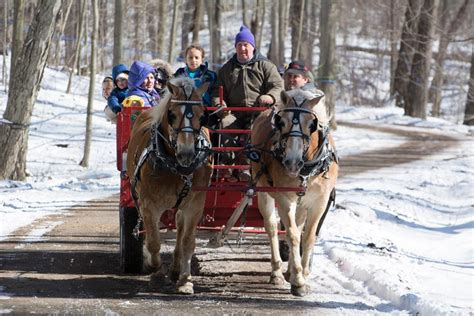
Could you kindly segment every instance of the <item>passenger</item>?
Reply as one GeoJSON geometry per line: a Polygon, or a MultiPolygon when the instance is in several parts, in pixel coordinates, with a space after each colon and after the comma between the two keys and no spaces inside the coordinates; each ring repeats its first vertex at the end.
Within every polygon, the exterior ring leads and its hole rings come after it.
{"type": "Polygon", "coordinates": [[[127,66],[123,64],[119,64],[114,66],[112,70],[112,76],[114,80],[115,87],[112,91],[107,101],[108,106],[112,111],[112,112],[116,114],[122,110],[122,103],[125,98],[127,94],[128,88],[128,77],[129,71],[127,66]]]}
{"type": "Polygon", "coordinates": [[[163,97],[168,90],[166,86],[166,84],[170,78],[172,71],[170,64],[163,60],[159,59],[156,59],[150,62],[153,66],[155,70],[154,69],[155,83],[155,90],[157,91],[161,98],[163,98],[163,97]]]}
{"type": "MultiPolygon", "coordinates": [[[[236,52],[231,59],[227,61],[219,71],[217,77],[217,81],[213,91],[213,105],[219,104],[219,98],[218,87],[222,85],[224,92],[224,105],[229,107],[242,106],[252,107],[253,106],[272,106],[280,102],[280,95],[283,88],[283,81],[276,66],[256,50],[254,36],[247,27],[242,26],[237,34],[235,38],[235,46],[236,52]]],[[[256,113],[241,112],[232,114],[237,118],[228,126],[224,119],[224,127],[238,129],[250,129],[252,118],[256,116],[256,113]]],[[[232,140],[228,139],[224,144],[226,146],[241,146],[248,142],[248,134],[242,134],[232,140]]],[[[249,179],[249,173],[234,172],[234,176],[241,181],[245,181],[249,179]]],[[[242,153],[235,158],[236,164],[246,164],[246,159],[242,153]]]]}
{"type": "Polygon", "coordinates": [[[114,87],[114,81],[112,77],[111,76],[107,76],[103,79],[102,86],[102,96],[107,100],[109,97],[114,87]]]}
{"type": "Polygon", "coordinates": [[[285,90],[299,89],[312,92],[318,95],[321,91],[317,89],[314,83],[314,78],[311,72],[307,66],[301,61],[292,61],[288,66],[284,74],[284,78],[285,90]]]}
{"type": "Polygon", "coordinates": [[[211,93],[217,77],[216,72],[209,70],[207,62],[204,62],[205,52],[203,48],[197,45],[191,45],[185,50],[186,66],[181,68],[180,68],[175,72],[174,77],[180,77],[182,76],[190,78],[195,81],[196,87],[200,87],[203,83],[208,82],[210,83],[208,90],[203,96],[203,102],[207,105],[211,105],[211,93]]]}
{"type": "Polygon", "coordinates": [[[127,96],[138,96],[142,98],[144,102],[144,107],[152,107],[158,104],[160,97],[158,93],[154,87],[155,85],[154,70],[152,66],[148,64],[141,61],[135,61],[132,65],[130,69],[128,83],[128,91],[127,96]]]}

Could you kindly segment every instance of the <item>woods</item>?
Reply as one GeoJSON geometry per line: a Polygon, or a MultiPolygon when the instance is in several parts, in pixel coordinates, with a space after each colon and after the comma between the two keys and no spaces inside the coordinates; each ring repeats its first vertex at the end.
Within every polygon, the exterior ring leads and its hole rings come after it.
{"type": "Polygon", "coordinates": [[[8,89],[8,104],[3,116],[4,123],[0,125],[0,145],[5,149],[0,154],[0,179],[22,179],[26,177],[25,165],[29,122],[45,64],[69,74],[67,93],[71,93],[74,75],[86,75],[93,79],[110,73],[112,66],[118,63],[130,64],[137,59],[148,61],[159,57],[173,64],[181,62],[184,49],[193,42],[205,47],[211,69],[217,70],[232,54],[235,31],[242,24],[246,24],[255,36],[256,48],[282,69],[292,60],[299,59],[311,68],[317,84],[326,94],[332,117],[331,126],[337,128],[337,119],[334,114],[337,101],[353,105],[380,106],[392,103],[404,108],[405,114],[425,119],[430,116],[443,118],[468,125],[474,124],[472,117],[472,22],[473,0],[443,0],[369,1],[355,0],[352,4],[339,0],[276,0],[240,1],[220,0],[196,1],[182,0],[151,2],[136,0],[83,0],[77,1],[29,0],[6,0],[0,3],[3,61],[2,78],[8,89]],[[5,68],[6,56],[10,57],[10,75],[5,68]]]}

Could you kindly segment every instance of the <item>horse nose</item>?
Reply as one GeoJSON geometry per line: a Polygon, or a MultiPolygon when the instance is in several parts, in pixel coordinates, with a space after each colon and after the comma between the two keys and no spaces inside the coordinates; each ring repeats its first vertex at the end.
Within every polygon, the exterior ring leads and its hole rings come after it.
{"type": "Polygon", "coordinates": [[[194,160],[194,151],[182,151],[178,153],[177,153],[176,157],[178,161],[178,162],[181,166],[186,167],[190,166],[194,160]]]}
{"type": "Polygon", "coordinates": [[[297,161],[290,159],[284,159],[282,162],[283,166],[289,171],[292,173],[299,172],[304,165],[304,161],[301,159],[300,159],[297,161]]]}
{"type": "Polygon", "coordinates": [[[303,168],[304,164],[303,160],[299,160],[297,163],[297,168],[299,169],[303,168]]]}

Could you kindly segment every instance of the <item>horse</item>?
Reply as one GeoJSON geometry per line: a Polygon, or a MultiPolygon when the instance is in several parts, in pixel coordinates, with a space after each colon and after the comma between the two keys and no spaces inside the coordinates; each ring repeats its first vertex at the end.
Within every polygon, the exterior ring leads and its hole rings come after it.
{"type": "Polygon", "coordinates": [[[144,265],[153,271],[152,276],[164,281],[169,281],[166,270],[162,265],[160,254],[160,218],[167,209],[176,211],[175,219],[176,225],[176,243],[169,278],[176,283],[177,292],[183,294],[194,294],[193,285],[191,281],[191,259],[195,249],[195,235],[197,225],[202,216],[206,192],[191,192],[191,185],[208,186],[211,174],[210,140],[208,130],[203,126],[206,122],[206,114],[202,99],[203,93],[207,91],[208,83],[196,88],[193,81],[188,78],[174,78],[167,83],[169,93],[162,98],[159,104],[151,109],[143,112],[137,117],[132,130],[128,148],[127,170],[130,176],[131,190],[139,210],[145,231],[144,265]]]}
{"type": "Polygon", "coordinates": [[[270,238],[272,271],[269,282],[280,286],[287,280],[291,285],[291,293],[296,296],[305,296],[310,289],[305,280],[311,271],[311,258],[317,234],[333,197],[338,173],[338,160],[334,142],[329,130],[329,118],[324,104],[325,96],[321,90],[316,94],[298,89],[281,92],[282,104],[273,109],[269,109],[259,115],[254,122],[251,133],[251,145],[258,153],[258,159],[251,159],[253,181],[257,186],[300,187],[302,192],[258,192],[258,206],[264,221],[265,230],[270,238]],[[286,229],[286,238],[289,248],[288,270],[283,274],[279,247],[277,218],[275,212],[275,201],[280,219],[286,229]]]}

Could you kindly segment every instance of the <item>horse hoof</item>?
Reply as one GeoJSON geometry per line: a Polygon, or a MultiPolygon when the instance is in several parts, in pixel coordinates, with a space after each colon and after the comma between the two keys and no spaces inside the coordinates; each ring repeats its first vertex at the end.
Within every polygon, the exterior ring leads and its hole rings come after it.
{"type": "Polygon", "coordinates": [[[194,294],[193,285],[193,283],[189,282],[187,282],[177,287],[177,291],[179,294],[183,294],[190,295],[194,294]]]}
{"type": "Polygon", "coordinates": [[[270,278],[270,284],[277,285],[281,285],[285,284],[285,280],[283,276],[282,275],[278,276],[272,275],[270,278]]]}
{"type": "Polygon", "coordinates": [[[153,273],[150,278],[150,285],[153,287],[163,289],[170,287],[173,284],[167,276],[161,272],[156,272],[158,273],[153,273]]]}
{"type": "Polygon", "coordinates": [[[176,282],[179,280],[179,272],[173,271],[170,273],[170,277],[171,281],[176,282]]]}
{"type": "Polygon", "coordinates": [[[309,290],[309,286],[305,285],[304,285],[300,287],[294,286],[296,285],[291,285],[291,294],[295,296],[302,297],[303,297],[308,294],[309,290]]]}

